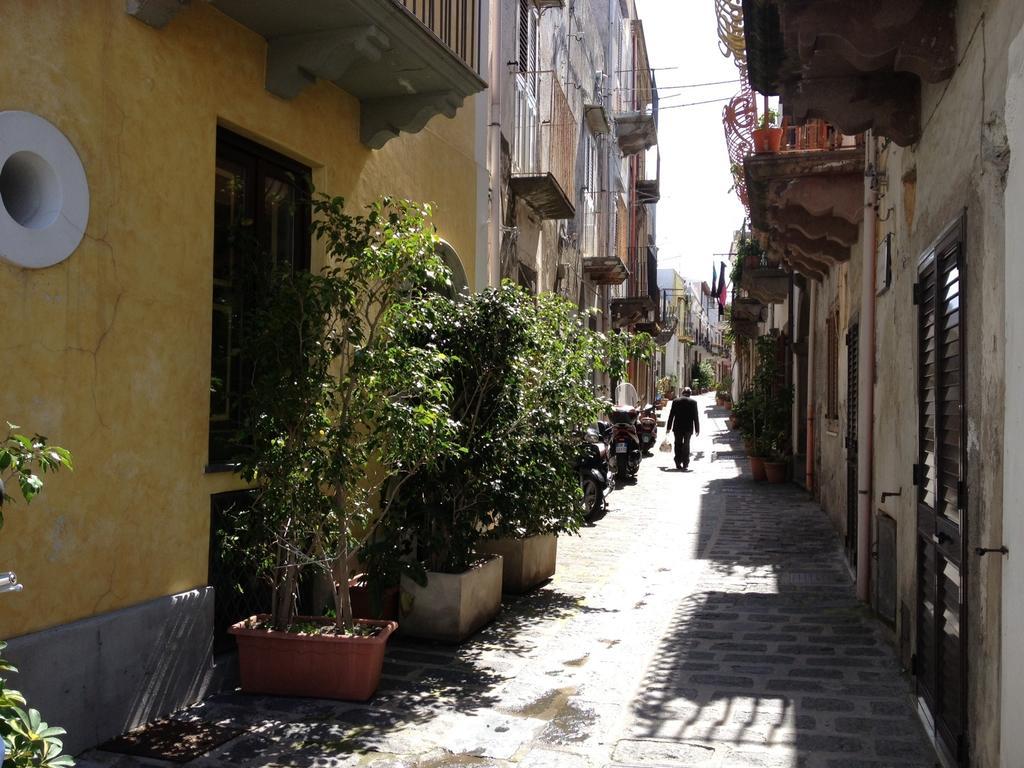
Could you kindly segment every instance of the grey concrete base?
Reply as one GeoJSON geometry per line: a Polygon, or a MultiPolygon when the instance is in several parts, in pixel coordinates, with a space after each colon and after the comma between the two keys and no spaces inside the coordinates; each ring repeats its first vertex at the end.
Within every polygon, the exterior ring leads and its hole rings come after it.
{"type": "Polygon", "coordinates": [[[10,678],[11,686],[25,694],[30,706],[39,710],[48,723],[66,728],[67,734],[63,739],[67,753],[74,754],[201,699],[210,684],[214,611],[214,589],[203,587],[9,640],[5,655],[20,671],[10,678]]]}
{"type": "Polygon", "coordinates": [[[503,591],[512,594],[522,594],[534,588],[553,576],[556,568],[557,550],[557,537],[552,534],[534,536],[523,539],[519,538],[498,539],[481,542],[477,547],[477,551],[483,554],[494,554],[501,555],[503,562],[503,591]]]}
{"type": "Polygon", "coordinates": [[[410,636],[455,643],[463,641],[494,618],[500,608],[502,587],[502,557],[495,555],[461,574],[429,573],[427,586],[423,587],[404,577],[402,581],[402,613],[399,623],[401,632],[410,636]]]}

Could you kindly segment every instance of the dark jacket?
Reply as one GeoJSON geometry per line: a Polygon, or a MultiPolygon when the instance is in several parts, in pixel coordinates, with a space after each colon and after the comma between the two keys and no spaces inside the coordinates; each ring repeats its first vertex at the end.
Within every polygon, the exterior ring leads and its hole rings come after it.
{"type": "Polygon", "coordinates": [[[699,434],[699,420],[697,403],[691,398],[684,396],[673,401],[667,422],[666,429],[682,435],[699,434]]]}

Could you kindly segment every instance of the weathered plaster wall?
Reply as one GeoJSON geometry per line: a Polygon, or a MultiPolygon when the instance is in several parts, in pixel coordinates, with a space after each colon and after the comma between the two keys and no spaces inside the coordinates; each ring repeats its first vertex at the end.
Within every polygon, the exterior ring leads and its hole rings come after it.
{"type": "Polygon", "coordinates": [[[817,284],[811,324],[811,342],[814,346],[815,458],[815,480],[818,500],[834,524],[841,542],[846,533],[847,453],[845,443],[848,432],[847,421],[847,358],[846,335],[851,317],[857,315],[859,308],[856,292],[860,277],[861,248],[859,239],[851,248],[851,257],[848,262],[833,268],[823,281],[817,284]],[[828,416],[828,344],[827,319],[833,311],[838,311],[839,325],[837,407],[833,419],[828,416]]]}
{"type": "MultiPolygon", "coordinates": [[[[899,599],[913,622],[915,601],[916,497],[910,478],[917,451],[917,313],[911,298],[919,256],[965,211],[967,225],[963,282],[964,333],[967,345],[968,550],[1001,540],[1003,492],[1002,463],[992,458],[1002,454],[1004,386],[1003,292],[997,289],[1005,280],[1003,177],[1005,170],[1003,115],[1009,41],[1024,23],[1024,5],[1013,0],[965,1],[957,7],[958,68],[948,82],[924,88],[922,96],[922,137],[918,145],[905,149],[890,147],[880,163],[887,172],[888,188],[879,203],[880,237],[890,230],[894,235],[893,286],[878,299],[878,329],[874,473],[875,500],[881,490],[905,489],[902,496],[886,500],[885,511],[897,520],[899,599]]],[[[970,680],[968,700],[971,765],[992,767],[998,763],[999,617],[1000,565],[996,557],[978,558],[971,553],[967,561],[969,618],[965,638],[969,648],[970,680]]],[[[898,618],[897,635],[905,652],[913,652],[914,630],[898,618]]]]}
{"type": "Polygon", "coordinates": [[[288,102],[264,91],[265,41],[204,3],[193,3],[163,30],[152,29],[125,14],[123,0],[72,2],[16,0],[5,4],[0,39],[6,65],[0,75],[0,109],[32,110],[58,125],[83,157],[93,203],[85,241],[67,262],[38,272],[0,264],[4,332],[0,347],[0,368],[6,372],[0,399],[0,417],[44,433],[73,451],[77,470],[48,479],[45,494],[30,507],[10,510],[0,543],[0,566],[16,570],[27,589],[3,598],[0,637],[10,637],[206,584],[210,494],[238,486],[234,476],[205,473],[209,403],[213,192],[216,125],[223,124],[311,165],[318,188],[362,203],[383,192],[435,202],[437,228],[463,258],[470,284],[474,286],[478,175],[474,105],[469,99],[455,119],[434,118],[420,134],[402,136],[375,153],[358,143],[359,102],[331,84],[321,82],[288,102]]]}
{"type": "MultiPolygon", "coordinates": [[[[1024,393],[1024,309],[1020,302],[1020,288],[1024,283],[1024,174],[1024,31],[1019,31],[1011,46],[1008,64],[1009,79],[1006,90],[1006,122],[1010,154],[1005,199],[1005,269],[1004,294],[1006,318],[1005,393],[1024,393]]],[[[1003,498],[1010,501],[1010,509],[1003,519],[1002,543],[1009,547],[1010,555],[989,565],[1002,568],[1001,622],[1001,735],[1000,766],[1014,768],[1024,757],[1024,729],[1020,728],[1021,714],[1024,710],[1024,657],[1018,652],[1024,639],[1024,614],[1021,610],[1021,596],[1024,592],[1024,520],[1015,502],[1024,497],[1024,473],[1008,470],[1004,475],[1003,498]]],[[[1024,403],[1019,396],[1012,396],[1005,402],[1005,438],[1001,459],[1005,467],[1016,469],[1024,452],[1024,403]]],[[[992,541],[986,545],[998,546],[1000,541],[992,541]]]]}

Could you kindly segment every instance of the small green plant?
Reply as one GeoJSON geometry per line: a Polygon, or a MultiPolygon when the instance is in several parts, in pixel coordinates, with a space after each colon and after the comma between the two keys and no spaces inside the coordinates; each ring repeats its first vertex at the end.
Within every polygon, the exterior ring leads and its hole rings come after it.
{"type": "MultiPolygon", "coordinates": [[[[68,768],[75,763],[70,756],[62,755],[63,743],[58,737],[66,734],[63,728],[49,726],[43,721],[38,711],[28,707],[21,693],[7,686],[6,675],[17,672],[15,667],[1,657],[7,643],[0,641],[0,733],[2,762],[3,768],[68,768]]],[[[68,450],[50,444],[45,436],[35,434],[30,437],[15,431],[20,428],[8,422],[8,434],[0,444],[0,527],[3,527],[3,507],[15,502],[7,488],[16,485],[26,505],[43,491],[43,474],[55,472],[63,468],[73,470],[72,456],[68,450]]]]}
{"type": "MultiPolygon", "coordinates": [[[[5,675],[18,672],[15,667],[0,657],[0,736],[3,742],[3,768],[69,768],[75,764],[70,756],[62,754],[63,744],[59,737],[66,733],[65,729],[48,725],[37,710],[27,707],[25,699],[21,693],[7,686],[5,675]]],[[[0,655],[4,651],[7,643],[0,641],[0,655]]]]}
{"type": "Polygon", "coordinates": [[[780,127],[779,116],[777,111],[769,108],[762,114],[759,123],[760,129],[776,128],[780,127]]]}
{"type": "Polygon", "coordinates": [[[14,499],[8,490],[12,483],[17,485],[23,499],[28,503],[43,489],[43,474],[55,472],[62,468],[73,470],[71,454],[66,449],[49,444],[46,437],[35,433],[32,437],[16,432],[20,428],[8,422],[8,433],[0,445],[0,529],[4,524],[3,509],[5,503],[13,503],[14,499]]]}

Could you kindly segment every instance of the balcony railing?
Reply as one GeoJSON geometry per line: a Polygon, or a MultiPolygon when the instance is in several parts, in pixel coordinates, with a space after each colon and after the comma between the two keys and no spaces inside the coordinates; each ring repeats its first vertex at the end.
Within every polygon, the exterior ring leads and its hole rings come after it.
{"type": "Polygon", "coordinates": [[[617,142],[623,154],[629,155],[644,151],[657,144],[657,125],[658,103],[657,88],[654,73],[649,64],[643,26],[639,20],[632,20],[631,25],[631,35],[635,61],[633,68],[625,80],[627,87],[618,93],[614,118],[617,142]]]}
{"type": "Polygon", "coordinates": [[[618,224],[617,217],[611,214],[617,209],[616,202],[619,198],[618,193],[602,192],[594,193],[588,190],[584,193],[582,229],[578,234],[582,255],[584,273],[592,283],[602,285],[619,285],[627,279],[630,273],[624,261],[625,253],[618,249],[617,228],[618,224]]]}
{"type": "Polygon", "coordinates": [[[564,91],[555,72],[521,73],[515,76],[515,103],[512,145],[512,170],[510,185],[515,194],[529,204],[542,219],[567,219],[575,216],[575,195],[574,186],[577,124],[564,91]]]}
{"type": "Polygon", "coordinates": [[[859,142],[857,137],[843,134],[831,124],[826,121],[818,119],[811,119],[800,125],[790,125],[787,119],[783,123],[784,130],[781,151],[785,152],[800,151],[831,151],[847,149],[856,150],[859,142]]]}
{"type": "Polygon", "coordinates": [[[660,200],[660,152],[657,146],[648,149],[639,165],[639,173],[636,184],[637,202],[641,204],[654,204],[660,200]]]}
{"type": "Polygon", "coordinates": [[[475,72],[481,74],[482,25],[481,0],[394,0],[402,5],[437,37],[443,43],[475,72]]]}

